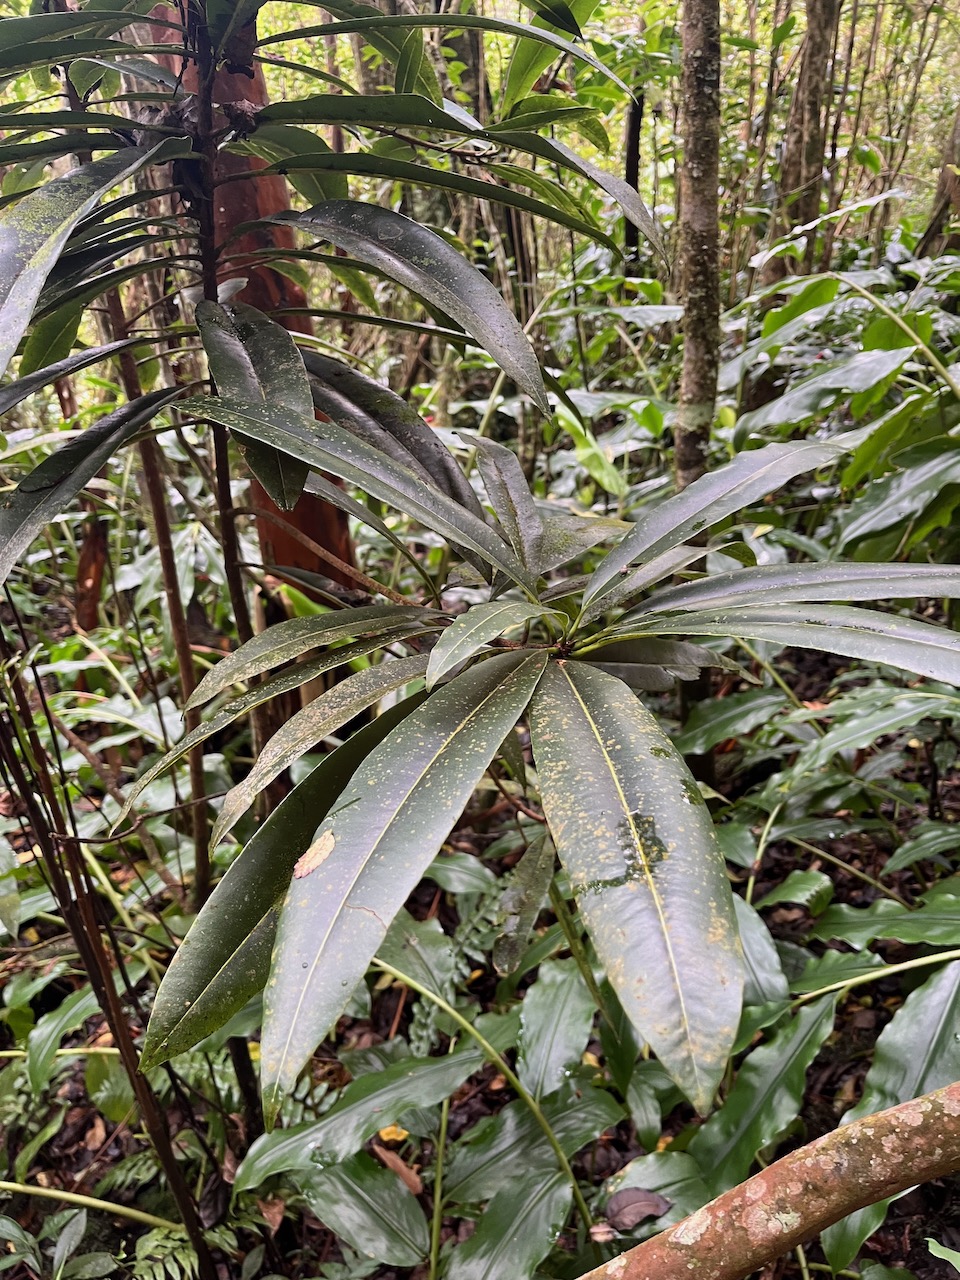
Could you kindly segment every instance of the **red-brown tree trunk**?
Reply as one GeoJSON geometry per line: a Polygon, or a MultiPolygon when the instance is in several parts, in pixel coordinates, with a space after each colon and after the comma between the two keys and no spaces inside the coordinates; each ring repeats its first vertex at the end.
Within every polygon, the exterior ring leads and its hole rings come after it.
{"type": "MultiPolygon", "coordinates": [[[[259,158],[219,151],[216,163],[215,229],[221,254],[218,276],[219,281],[245,277],[248,283],[234,298],[267,313],[308,306],[304,289],[269,265],[254,260],[261,250],[294,247],[293,230],[279,225],[255,228],[235,238],[234,230],[242,224],[264,218],[291,207],[285,178],[275,174],[256,175],[267,166],[259,158]]],[[[268,510],[345,563],[354,563],[346,517],[336,507],[304,492],[293,511],[280,513],[258,481],[251,477],[251,506],[268,510]]],[[[346,587],[357,584],[334,569],[274,520],[257,520],[257,529],[264,563],[300,569],[334,579],[346,587]]],[[[259,64],[235,72],[220,67],[213,82],[213,106],[222,107],[244,102],[258,108],[268,104],[265,80],[259,64]]],[[[193,62],[183,68],[179,57],[160,57],[177,75],[183,70],[183,88],[188,92],[197,92],[197,70],[193,62]]],[[[293,332],[313,333],[309,317],[277,315],[277,321],[293,332]]],[[[152,29],[151,39],[169,43],[179,37],[178,32],[162,27],[152,29]]],[[[164,18],[168,11],[157,9],[150,15],[164,18]]]]}

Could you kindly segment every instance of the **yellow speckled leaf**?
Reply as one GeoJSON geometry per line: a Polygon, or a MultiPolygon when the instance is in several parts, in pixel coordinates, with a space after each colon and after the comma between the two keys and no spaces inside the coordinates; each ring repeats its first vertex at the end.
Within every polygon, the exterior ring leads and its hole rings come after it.
{"type": "Polygon", "coordinates": [[[708,1111],[737,1029],[742,1001],[742,961],[730,890],[710,817],[693,778],[653,717],[623,682],[581,662],[554,662],[545,671],[530,707],[531,737],[546,815],[587,929],[626,1014],[682,1090],[702,1113],[708,1111]]]}

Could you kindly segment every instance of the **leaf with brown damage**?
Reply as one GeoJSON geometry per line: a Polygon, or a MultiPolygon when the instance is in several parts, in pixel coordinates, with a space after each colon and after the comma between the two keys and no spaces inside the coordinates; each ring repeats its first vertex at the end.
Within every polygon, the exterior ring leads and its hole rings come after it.
{"type": "Polygon", "coordinates": [[[641,1036],[648,1041],[673,1079],[702,1113],[708,1111],[738,1026],[742,994],[742,960],[729,885],[709,814],[690,773],[649,712],[622,681],[579,662],[555,662],[546,669],[530,707],[531,737],[545,812],[585,924],[623,1008],[641,1036]]]}

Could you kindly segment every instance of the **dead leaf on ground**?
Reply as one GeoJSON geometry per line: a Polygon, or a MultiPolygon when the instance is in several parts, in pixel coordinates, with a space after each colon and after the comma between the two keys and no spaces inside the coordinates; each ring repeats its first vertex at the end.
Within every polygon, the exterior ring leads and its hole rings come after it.
{"type": "Polygon", "coordinates": [[[372,1145],[373,1153],[383,1166],[396,1174],[410,1191],[413,1195],[418,1196],[422,1193],[423,1187],[422,1181],[415,1169],[407,1165],[399,1154],[375,1142],[372,1145]]]}
{"type": "Polygon", "coordinates": [[[655,1192],[637,1188],[626,1188],[612,1195],[606,1205],[606,1220],[616,1229],[622,1231],[630,1231],[645,1219],[659,1217],[672,1206],[672,1202],[655,1192]]]}

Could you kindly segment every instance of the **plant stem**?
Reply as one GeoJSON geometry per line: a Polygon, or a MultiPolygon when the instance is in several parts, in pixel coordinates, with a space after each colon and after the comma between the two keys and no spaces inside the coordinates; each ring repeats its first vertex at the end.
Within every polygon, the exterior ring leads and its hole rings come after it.
{"type": "Polygon", "coordinates": [[[530,1111],[554,1152],[561,1170],[571,1183],[574,1199],[584,1224],[588,1230],[592,1225],[592,1218],[569,1162],[550,1124],[537,1101],[524,1086],[503,1057],[483,1035],[457,1010],[443,998],[410,976],[377,958],[373,963],[375,968],[389,974],[435,1004],[467,1034],[473,1038],[488,1058],[497,1068],[530,1111]]]}
{"type": "Polygon", "coordinates": [[[939,963],[960,959],[960,948],[958,948],[874,969],[866,973],[847,980],[841,980],[800,996],[793,1001],[791,1007],[797,1007],[826,994],[878,981],[897,974],[939,963]]]}
{"type": "MultiPolygon", "coordinates": [[[[443,1177],[450,1107],[449,1096],[443,1099],[441,1107],[440,1123],[437,1141],[433,1193],[433,1203],[428,1280],[437,1280],[443,1215],[443,1177]]],[[[448,1050],[449,1054],[454,1051],[457,1041],[453,1036],[448,1050]]]]}
{"type": "Polygon", "coordinates": [[[155,1229],[183,1233],[183,1228],[181,1224],[120,1204],[81,1194],[9,1181],[0,1180],[0,1192],[19,1194],[60,1201],[71,1205],[105,1212],[117,1217],[121,1217],[155,1229]]]}

